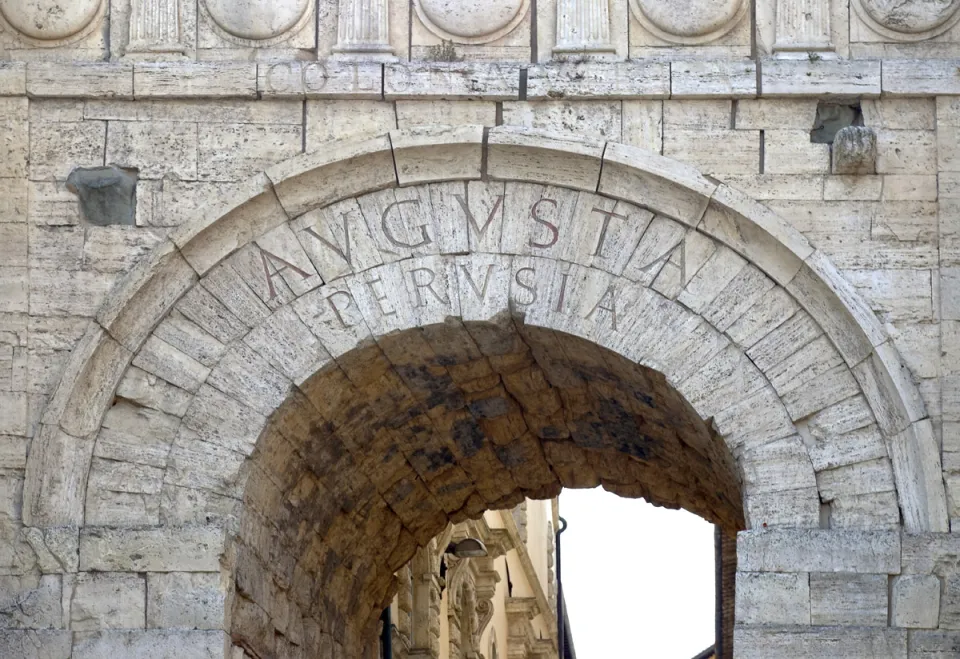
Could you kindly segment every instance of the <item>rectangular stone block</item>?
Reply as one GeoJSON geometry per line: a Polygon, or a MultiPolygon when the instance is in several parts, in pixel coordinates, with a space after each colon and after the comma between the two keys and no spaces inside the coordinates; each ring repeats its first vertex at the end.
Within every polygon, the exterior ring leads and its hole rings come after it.
{"type": "Polygon", "coordinates": [[[467,103],[452,101],[398,101],[394,104],[380,103],[389,108],[395,104],[396,125],[389,128],[403,128],[422,125],[449,125],[453,126],[469,124],[487,126],[491,127],[496,125],[497,105],[492,102],[471,102],[467,103]]]}
{"type": "Polygon", "coordinates": [[[303,144],[303,126],[284,125],[228,124],[199,125],[197,164],[197,177],[207,180],[236,180],[245,178],[272,164],[300,154],[303,144]]]}
{"type": "Polygon", "coordinates": [[[815,625],[872,626],[884,627],[887,625],[888,603],[888,578],[886,574],[872,575],[868,574],[812,573],[810,577],[810,607],[811,623],[815,625]]]}
{"type": "Polygon", "coordinates": [[[671,86],[671,98],[706,98],[710,97],[749,98],[755,97],[757,93],[756,63],[748,60],[733,60],[729,61],[720,59],[705,61],[674,61],[670,63],[671,86]]]}
{"type": "Polygon", "coordinates": [[[620,99],[643,99],[666,98],[670,97],[670,64],[665,62],[645,62],[638,59],[626,62],[595,62],[586,67],[571,63],[555,63],[532,66],[527,71],[527,100],[564,100],[595,99],[599,96],[609,100],[620,99]]]}
{"type": "Polygon", "coordinates": [[[812,130],[816,119],[817,101],[813,99],[777,99],[764,98],[753,100],[742,100],[738,102],[735,117],[735,128],[740,129],[785,130],[812,130]]]}
{"type": "Polygon", "coordinates": [[[147,628],[158,628],[219,629],[223,624],[225,594],[222,586],[220,573],[174,573],[147,574],[147,628]]]}
{"type": "Polygon", "coordinates": [[[78,166],[91,167],[104,165],[104,159],[106,135],[106,122],[98,121],[67,122],[31,121],[29,177],[34,180],[47,179],[65,180],[71,171],[78,166]]]}
{"type": "Polygon", "coordinates": [[[27,630],[1,629],[0,634],[0,656],[21,659],[70,659],[72,650],[72,632],[62,630],[27,630]]]}
{"type": "Polygon", "coordinates": [[[147,572],[161,572],[184,571],[210,572],[219,570],[219,558],[223,542],[223,530],[217,526],[168,526],[159,528],[127,529],[96,527],[83,527],[80,539],[80,570],[147,572]]]}
{"type": "Polygon", "coordinates": [[[26,62],[8,62],[0,63],[0,96],[20,96],[26,94],[26,62]]]}
{"type": "Polygon", "coordinates": [[[328,59],[324,61],[288,61],[273,63],[261,63],[258,67],[258,90],[263,98],[273,97],[319,99],[325,98],[382,99],[382,64],[375,62],[344,62],[328,59]]]}
{"type": "Polygon", "coordinates": [[[909,631],[909,659],[952,659],[960,654],[960,632],[944,631],[909,631]]]}
{"type": "Polygon", "coordinates": [[[671,129],[665,126],[663,136],[663,155],[697,166],[705,173],[721,175],[731,173],[758,172],[760,165],[760,138],[759,131],[748,131],[713,129],[703,130],[671,129]]]}
{"type": "Polygon", "coordinates": [[[768,627],[760,628],[736,627],[734,634],[737,659],[840,659],[904,659],[907,655],[907,631],[894,629],[851,627],[768,627]]]}
{"type": "Polygon", "coordinates": [[[911,628],[922,628],[933,629],[937,627],[940,615],[940,605],[941,583],[939,578],[934,575],[902,575],[894,579],[892,589],[891,614],[891,622],[894,627],[911,628]]]}
{"type": "MultiPolygon", "coordinates": [[[[30,629],[59,628],[63,627],[62,612],[62,584],[60,575],[45,575],[27,574],[23,576],[0,576],[0,628],[25,628],[30,629]]],[[[0,490],[4,495],[8,494],[0,485],[0,490]]],[[[0,640],[0,650],[4,646],[0,640]]]]}
{"type": "Polygon", "coordinates": [[[626,144],[640,147],[658,154],[662,153],[663,113],[663,102],[658,100],[640,100],[638,101],[623,101],[621,112],[622,119],[621,134],[622,141],[626,144]]]}
{"type": "Polygon", "coordinates": [[[134,94],[138,99],[149,98],[185,98],[194,97],[209,98],[242,97],[257,98],[257,64],[253,62],[163,62],[161,63],[138,63],[134,65],[133,76],[134,94]]]}
{"type": "Polygon", "coordinates": [[[851,530],[837,531],[808,529],[769,529],[745,531],[738,534],[738,569],[745,571],[770,572],[848,572],[855,573],[900,574],[900,534],[895,532],[855,531],[851,530]]]}
{"type": "Polygon", "coordinates": [[[95,631],[105,629],[118,629],[143,628],[145,624],[145,601],[146,585],[143,577],[135,574],[123,573],[104,573],[102,574],[80,574],[72,581],[73,593],[70,603],[70,628],[75,631],[95,631]]]}
{"type": "Polygon", "coordinates": [[[107,141],[107,161],[118,165],[138,168],[140,177],[146,179],[157,179],[170,175],[183,179],[197,179],[198,128],[196,124],[175,122],[110,122],[110,129],[107,141]]]}
{"type": "Polygon", "coordinates": [[[27,171],[28,154],[30,149],[29,138],[29,126],[28,121],[5,118],[0,121],[0,170],[0,177],[23,177],[27,171]]]}
{"type": "Polygon", "coordinates": [[[104,63],[29,62],[27,69],[27,92],[34,98],[42,97],[65,98],[133,98],[133,66],[128,64],[104,63]]]}
{"type": "Polygon", "coordinates": [[[761,94],[766,97],[809,96],[818,96],[825,97],[850,95],[864,97],[879,96],[881,92],[881,65],[880,61],[862,60],[812,60],[806,59],[766,59],[761,62],[761,94]]]}
{"type": "Polygon", "coordinates": [[[951,570],[951,566],[960,564],[960,534],[940,533],[924,533],[903,535],[902,552],[903,574],[937,574],[943,576],[951,570]]]}
{"type": "Polygon", "coordinates": [[[928,96],[960,94],[960,78],[956,74],[957,64],[955,59],[888,59],[883,61],[883,94],[889,96],[928,96]]]}
{"type": "Polygon", "coordinates": [[[770,573],[738,571],[736,577],[736,620],[741,624],[810,625],[811,606],[808,573],[770,573]]]}
{"type": "Polygon", "coordinates": [[[771,174],[826,174],[830,168],[830,145],[811,143],[809,130],[768,130],[764,132],[763,142],[764,146],[764,173],[771,174]]]}
{"type": "Polygon", "coordinates": [[[431,62],[429,63],[391,64],[385,66],[384,81],[384,96],[387,100],[408,99],[431,97],[445,100],[466,99],[501,100],[518,100],[520,90],[520,65],[476,62],[431,62]]]}
{"type": "Polygon", "coordinates": [[[165,630],[148,630],[144,631],[110,631],[75,635],[72,659],[103,659],[107,657],[129,659],[220,659],[224,658],[225,634],[220,631],[165,630]]]}

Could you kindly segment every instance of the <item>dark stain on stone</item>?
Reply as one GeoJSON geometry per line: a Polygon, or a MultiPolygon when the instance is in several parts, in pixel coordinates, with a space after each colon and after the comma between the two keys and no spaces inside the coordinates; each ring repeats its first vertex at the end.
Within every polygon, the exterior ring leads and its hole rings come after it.
{"type": "Polygon", "coordinates": [[[505,446],[497,447],[495,451],[498,459],[508,468],[515,468],[520,466],[525,463],[525,455],[522,448],[517,441],[505,446]]]}
{"type": "Polygon", "coordinates": [[[453,426],[452,431],[454,441],[465,457],[471,457],[478,453],[483,444],[484,438],[482,430],[473,419],[464,419],[456,422],[453,426]]]}
{"type": "Polygon", "coordinates": [[[88,223],[98,226],[120,225],[135,226],[136,204],[136,189],[138,174],[136,169],[122,169],[115,166],[88,168],[75,168],[67,178],[67,189],[78,196],[83,216],[88,223]]]}
{"type": "Polygon", "coordinates": [[[501,416],[509,412],[510,408],[506,400],[498,396],[474,401],[468,405],[470,411],[475,417],[482,418],[493,418],[501,416]]]}
{"type": "Polygon", "coordinates": [[[420,473],[428,473],[437,471],[454,463],[455,457],[448,447],[441,447],[439,450],[431,451],[424,449],[419,449],[413,452],[410,457],[411,465],[420,473]]]}

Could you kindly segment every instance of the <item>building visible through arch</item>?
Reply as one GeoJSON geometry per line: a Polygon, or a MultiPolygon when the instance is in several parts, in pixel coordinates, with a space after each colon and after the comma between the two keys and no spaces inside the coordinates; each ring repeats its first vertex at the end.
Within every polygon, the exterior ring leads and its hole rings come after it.
{"type": "MultiPolygon", "coordinates": [[[[88,0],[44,17],[25,5],[0,0],[0,102],[6,113],[0,152],[0,591],[0,656],[135,656],[361,656],[372,648],[381,611],[400,590],[397,573],[449,527],[572,487],[593,487],[695,512],[736,536],[735,657],[904,657],[957,652],[957,459],[957,301],[954,61],[903,57],[953,56],[957,2],[935,11],[914,2],[895,17],[878,2],[794,0],[692,4],[688,17],[655,0],[500,2],[482,19],[435,2],[258,2],[134,0],[117,4],[88,0]],[[157,603],[178,596],[190,614],[179,618],[157,603]],[[814,123],[833,133],[832,145],[810,140],[814,123]]],[[[480,564],[451,573],[451,602],[475,614],[487,583],[480,564]]],[[[463,654],[482,654],[472,613],[457,618],[463,654]]],[[[510,634],[497,636],[498,655],[510,657],[510,634]]]]}

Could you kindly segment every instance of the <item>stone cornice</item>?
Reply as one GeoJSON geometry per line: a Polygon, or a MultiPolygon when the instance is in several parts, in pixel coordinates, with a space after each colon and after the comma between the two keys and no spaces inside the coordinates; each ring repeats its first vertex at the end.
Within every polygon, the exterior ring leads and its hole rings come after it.
{"type": "Polygon", "coordinates": [[[960,60],[828,60],[745,59],[741,60],[685,61],[563,62],[529,65],[512,62],[423,62],[391,63],[330,61],[129,63],[125,62],[70,63],[50,62],[0,62],[0,96],[28,96],[32,98],[153,99],[228,98],[486,100],[601,100],[727,98],[928,96],[960,94],[960,60]]]}

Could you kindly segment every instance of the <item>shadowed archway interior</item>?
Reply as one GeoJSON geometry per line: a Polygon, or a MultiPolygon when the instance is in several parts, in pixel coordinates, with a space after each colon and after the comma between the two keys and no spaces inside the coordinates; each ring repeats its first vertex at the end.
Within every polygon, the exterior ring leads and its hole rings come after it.
{"type": "Polygon", "coordinates": [[[273,655],[279,642],[321,648],[338,640],[350,657],[374,636],[370,629],[395,590],[394,573],[449,523],[479,517],[487,509],[511,508],[523,499],[556,497],[562,487],[602,487],[621,496],[642,497],[660,506],[689,509],[730,532],[744,528],[739,473],[724,443],[660,374],[570,334],[522,325],[522,318],[503,316],[492,322],[449,322],[387,335],[341,356],[311,377],[273,414],[250,461],[236,557],[236,592],[231,626],[234,642],[262,656],[273,655]]]}

